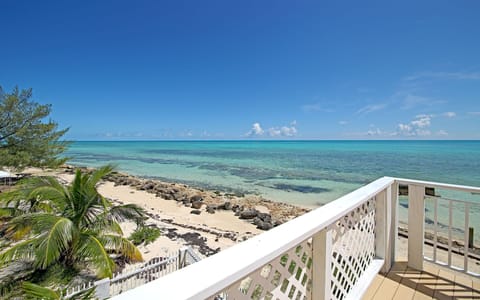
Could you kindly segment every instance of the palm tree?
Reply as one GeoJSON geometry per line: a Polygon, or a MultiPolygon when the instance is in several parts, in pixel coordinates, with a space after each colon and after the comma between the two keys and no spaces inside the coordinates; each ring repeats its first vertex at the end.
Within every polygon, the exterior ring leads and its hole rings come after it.
{"type": "Polygon", "coordinates": [[[104,166],[91,173],[82,174],[78,169],[72,183],[66,186],[61,184],[55,179],[51,177],[33,177],[20,184],[20,188],[15,191],[4,196],[3,207],[0,211],[0,216],[10,216],[3,225],[5,237],[16,241],[0,253],[0,266],[15,261],[23,260],[32,264],[34,270],[48,273],[48,268],[59,268],[75,272],[86,269],[94,271],[98,278],[111,277],[116,267],[112,256],[121,257],[129,261],[142,261],[141,253],[131,242],[124,237],[118,222],[125,220],[142,220],[144,216],[143,210],[134,204],[114,205],[97,192],[96,187],[100,180],[113,171],[113,166],[104,166]]]}

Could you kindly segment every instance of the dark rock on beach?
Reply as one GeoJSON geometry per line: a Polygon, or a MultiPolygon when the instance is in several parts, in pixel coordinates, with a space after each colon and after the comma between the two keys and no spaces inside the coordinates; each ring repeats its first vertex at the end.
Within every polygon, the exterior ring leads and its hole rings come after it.
{"type": "Polygon", "coordinates": [[[253,209],[251,210],[247,210],[240,212],[240,219],[254,219],[257,215],[258,213],[259,212],[253,209]]]}
{"type": "Polygon", "coordinates": [[[151,190],[155,187],[154,183],[150,182],[145,183],[142,187],[141,185],[140,190],[151,190]]]}
{"type": "Polygon", "coordinates": [[[180,192],[177,192],[173,194],[173,199],[177,201],[181,201],[185,199],[185,195],[184,194],[180,192]]]}
{"type": "Polygon", "coordinates": [[[258,213],[257,216],[259,218],[263,221],[266,222],[271,222],[272,219],[270,214],[264,213],[258,213]]]}
{"type": "Polygon", "coordinates": [[[195,209],[200,209],[204,203],[200,201],[194,201],[196,202],[192,202],[191,207],[195,209]]]}
{"type": "Polygon", "coordinates": [[[208,205],[206,209],[207,212],[211,214],[214,214],[216,209],[216,206],[210,205],[208,205]]]}
{"type": "Polygon", "coordinates": [[[231,202],[227,201],[222,204],[217,206],[217,209],[227,210],[231,210],[232,209],[232,205],[231,202]]]}
{"type": "Polygon", "coordinates": [[[266,222],[260,221],[260,222],[257,226],[258,229],[263,230],[269,230],[274,227],[273,226],[270,222],[266,222]]]}
{"type": "Polygon", "coordinates": [[[195,195],[190,198],[191,202],[202,201],[203,201],[203,200],[202,196],[198,195],[195,195]]]}

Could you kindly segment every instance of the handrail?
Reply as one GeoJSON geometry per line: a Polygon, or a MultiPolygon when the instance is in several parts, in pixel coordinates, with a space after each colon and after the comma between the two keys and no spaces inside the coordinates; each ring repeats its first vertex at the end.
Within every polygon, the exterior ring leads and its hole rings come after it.
{"type": "Polygon", "coordinates": [[[459,191],[466,192],[480,193],[480,187],[477,187],[461,185],[448,184],[435,182],[416,180],[400,178],[395,178],[395,182],[399,184],[407,185],[409,184],[423,186],[453,190],[459,191]]]}
{"type": "Polygon", "coordinates": [[[293,247],[306,240],[333,223],[341,217],[370,199],[386,188],[394,183],[395,179],[390,177],[383,177],[338,199],[262,234],[243,242],[169,275],[114,297],[118,300],[137,298],[142,300],[157,298],[160,294],[163,299],[203,299],[211,296],[263,266],[293,247]],[[180,283],[188,284],[188,288],[172,288],[180,283]],[[253,253],[254,255],[246,256],[253,253]]]}

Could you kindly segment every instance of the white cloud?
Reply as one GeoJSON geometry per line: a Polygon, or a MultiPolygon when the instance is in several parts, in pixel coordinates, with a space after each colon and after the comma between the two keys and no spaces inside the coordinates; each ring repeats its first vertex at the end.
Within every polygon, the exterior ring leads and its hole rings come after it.
{"type": "Polygon", "coordinates": [[[250,131],[246,133],[246,136],[249,137],[258,136],[262,136],[264,133],[264,131],[261,126],[260,123],[256,122],[257,123],[252,124],[252,127],[250,131]]]}
{"type": "Polygon", "coordinates": [[[469,115],[478,116],[480,116],[480,111],[476,112],[468,112],[469,115]]]}
{"type": "Polygon", "coordinates": [[[456,113],[454,112],[446,112],[441,115],[447,118],[452,118],[456,117],[456,113]]]}
{"type": "Polygon", "coordinates": [[[297,130],[295,127],[291,127],[283,126],[280,128],[270,128],[269,127],[268,132],[271,137],[278,137],[282,136],[289,137],[295,136],[297,134],[297,130]]]}
{"type": "Polygon", "coordinates": [[[415,120],[414,120],[411,122],[412,126],[416,127],[421,128],[429,127],[431,123],[431,115],[427,115],[423,114],[421,115],[417,115],[415,120]]]}
{"type": "Polygon", "coordinates": [[[380,103],[378,104],[368,105],[361,108],[355,113],[360,114],[368,114],[383,109],[388,105],[384,103],[380,103]]]}
{"type": "Polygon", "coordinates": [[[401,123],[397,125],[397,132],[393,135],[408,136],[430,136],[431,132],[429,129],[431,122],[432,116],[423,114],[424,115],[417,115],[414,120],[407,124],[401,123]]]}
{"type": "Polygon", "coordinates": [[[342,121],[344,120],[338,122],[338,124],[342,126],[346,125],[349,123],[346,121],[342,121]]]}
{"type": "Polygon", "coordinates": [[[434,72],[428,71],[426,72],[422,72],[411,75],[404,78],[405,81],[413,81],[423,79],[443,79],[466,80],[480,80],[480,72],[434,72]]]}
{"type": "Polygon", "coordinates": [[[289,126],[271,127],[266,130],[262,129],[262,128],[259,122],[253,124],[251,130],[244,136],[251,137],[259,137],[263,136],[276,137],[292,137],[297,135],[298,131],[296,127],[297,123],[295,120],[288,125],[289,126]]]}
{"type": "Polygon", "coordinates": [[[385,134],[378,128],[374,128],[376,129],[372,129],[368,130],[366,134],[369,136],[381,136],[385,134]]]}
{"type": "Polygon", "coordinates": [[[410,132],[412,130],[412,126],[408,125],[409,124],[404,124],[400,123],[399,125],[398,123],[398,129],[402,132],[410,132]]]}

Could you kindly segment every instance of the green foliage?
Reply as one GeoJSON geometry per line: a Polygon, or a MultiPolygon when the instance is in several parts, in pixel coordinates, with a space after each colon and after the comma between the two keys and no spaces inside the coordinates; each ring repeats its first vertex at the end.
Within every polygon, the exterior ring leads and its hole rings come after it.
{"type": "Polygon", "coordinates": [[[28,299],[34,299],[55,300],[60,300],[61,298],[60,292],[54,290],[49,288],[43,287],[39,285],[28,282],[23,282],[22,285],[22,289],[24,293],[25,298],[28,299]]]}
{"type": "Polygon", "coordinates": [[[65,187],[52,178],[32,178],[21,182],[17,190],[0,194],[0,203],[3,207],[14,208],[7,219],[8,209],[3,212],[4,225],[3,238],[15,241],[20,240],[0,252],[0,267],[15,262],[25,262],[35,268],[31,278],[32,283],[52,287],[57,283],[63,286],[62,277],[72,278],[78,271],[86,269],[95,271],[98,278],[112,277],[115,267],[112,254],[122,257],[128,261],[142,261],[142,256],[138,249],[124,237],[118,222],[122,220],[131,220],[135,221],[144,217],[143,209],[133,205],[116,206],[99,194],[96,187],[101,179],[112,171],[112,166],[105,166],[89,174],[82,174],[78,169],[72,183],[65,187]]]}
{"type": "Polygon", "coordinates": [[[44,167],[55,167],[65,162],[66,158],[59,158],[59,155],[64,152],[68,143],[59,139],[66,133],[68,129],[58,130],[58,124],[51,120],[45,121],[51,111],[51,106],[39,104],[29,100],[32,96],[32,90],[28,89],[20,91],[17,87],[9,94],[4,92],[0,86],[0,166],[7,166],[17,169],[21,169],[27,166],[44,167]]]}
{"type": "Polygon", "coordinates": [[[161,234],[161,232],[159,228],[147,226],[140,226],[136,228],[136,230],[130,235],[129,240],[131,240],[132,241],[134,245],[139,245],[144,242],[144,246],[154,242],[161,234]]]}

